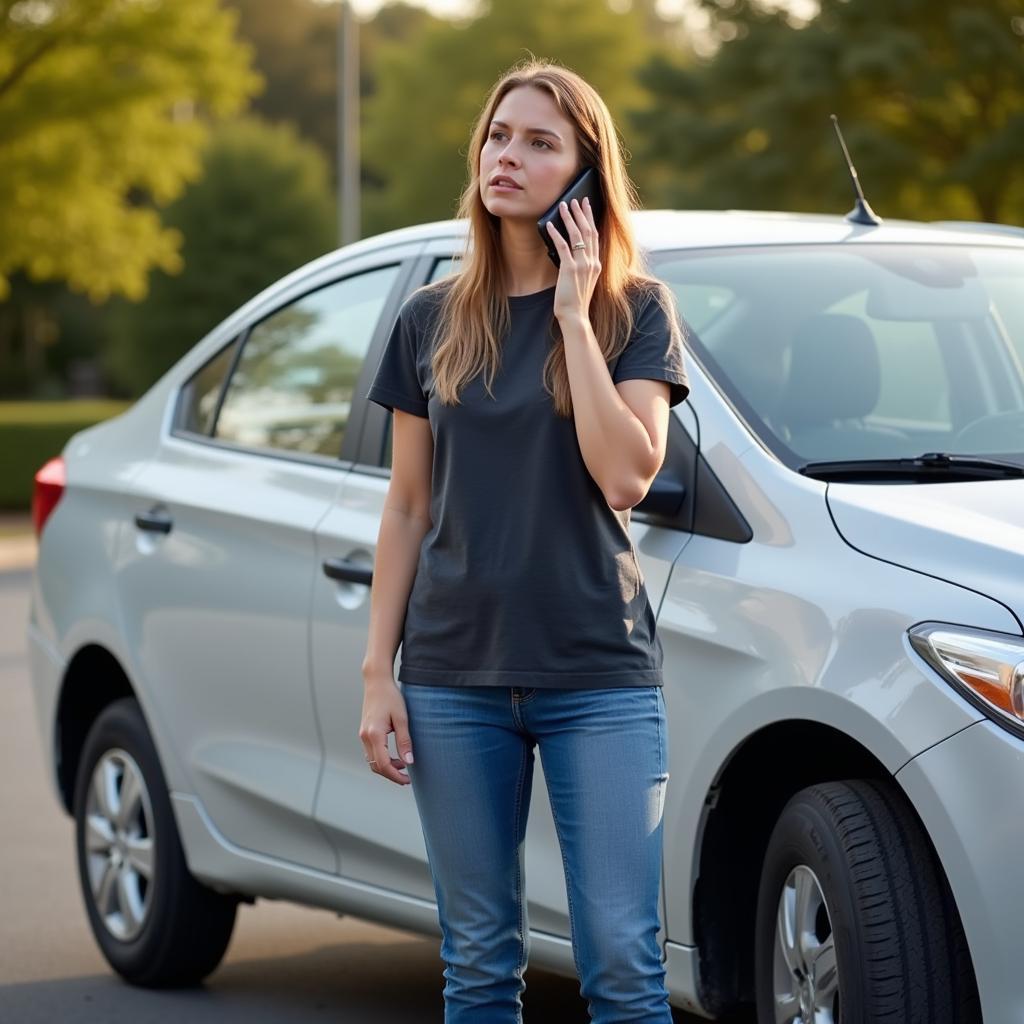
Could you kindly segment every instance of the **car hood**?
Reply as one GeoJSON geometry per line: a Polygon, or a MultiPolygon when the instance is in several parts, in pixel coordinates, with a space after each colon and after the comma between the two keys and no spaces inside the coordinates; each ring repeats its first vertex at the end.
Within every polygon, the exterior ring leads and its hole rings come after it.
{"type": "Polygon", "coordinates": [[[866,554],[976,590],[1005,604],[1020,618],[1024,618],[1024,479],[1001,479],[943,483],[913,484],[852,484],[829,482],[826,493],[827,504],[838,532],[848,543],[866,554]]]}

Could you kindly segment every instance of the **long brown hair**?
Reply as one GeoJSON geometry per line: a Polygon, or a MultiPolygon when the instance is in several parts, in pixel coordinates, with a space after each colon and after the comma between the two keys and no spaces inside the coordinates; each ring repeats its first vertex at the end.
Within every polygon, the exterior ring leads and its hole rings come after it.
{"type": "MultiPolygon", "coordinates": [[[[634,325],[634,303],[639,292],[653,292],[669,313],[673,332],[679,331],[674,296],[670,289],[646,270],[634,238],[628,212],[639,207],[637,192],[626,171],[620,141],[608,108],[595,89],[576,73],[549,61],[530,58],[507,71],[493,87],[474,127],[468,153],[468,182],[461,196],[457,216],[470,222],[459,271],[420,289],[442,295],[431,362],[435,389],[442,404],[458,404],[461,389],[482,370],[487,370],[485,385],[493,398],[490,386],[500,362],[501,342],[511,323],[503,270],[498,218],[489,212],[480,197],[479,160],[496,108],[509,90],[526,85],[547,91],[563,115],[573,123],[581,159],[580,168],[589,165],[598,168],[605,210],[598,225],[600,272],[590,304],[589,318],[606,363],[626,346],[634,325]]],[[[553,315],[550,331],[554,343],[544,365],[543,381],[559,415],[572,416],[572,400],[558,320],[553,315]]]]}

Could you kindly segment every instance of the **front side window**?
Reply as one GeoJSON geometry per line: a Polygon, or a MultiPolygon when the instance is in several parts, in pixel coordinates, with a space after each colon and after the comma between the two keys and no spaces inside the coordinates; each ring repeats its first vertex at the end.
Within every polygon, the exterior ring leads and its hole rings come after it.
{"type": "Polygon", "coordinates": [[[213,436],[248,447],[339,457],[349,418],[355,385],[380,317],[398,273],[398,264],[354,275],[310,293],[267,317],[251,329],[229,384],[213,436]]]}
{"type": "Polygon", "coordinates": [[[461,260],[456,257],[444,257],[437,260],[433,267],[430,275],[429,282],[431,283],[459,272],[461,260]]]}
{"type": "Polygon", "coordinates": [[[654,272],[675,291],[681,315],[690,327],[690,347],[749,426],[782,461],[795,468],[809,461],[913,458],[930,451],[1024,459],[1024,247],[857,243],[742,247],[654,254],[654,272]]]}

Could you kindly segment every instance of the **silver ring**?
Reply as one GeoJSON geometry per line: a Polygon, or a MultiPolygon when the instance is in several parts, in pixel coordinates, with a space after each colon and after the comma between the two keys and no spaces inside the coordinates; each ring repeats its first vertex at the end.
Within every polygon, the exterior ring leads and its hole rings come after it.
{"type": "Polygon", "coordinates": [[[574,250],[581,249],[585,249],[586,247],[585,243],[581,242],[575,244],[570,247],[574,250]]]}

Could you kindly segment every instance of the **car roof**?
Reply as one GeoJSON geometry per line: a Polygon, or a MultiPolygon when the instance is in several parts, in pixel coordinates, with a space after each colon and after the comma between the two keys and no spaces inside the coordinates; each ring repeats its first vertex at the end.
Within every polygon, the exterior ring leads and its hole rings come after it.
{"type": "MultiPolygon", "coordinates": [[[[633,211],[631,217],[638,244],[649,251],[748,245],[819,243],[827,244],[869,242],[893,243],[962,244],[1024,247],[1024,228],[1009,225],[950,221],[924,222],[901,219],[886,219],[879,225],[865,225],[851,222],[839,214],[738,210],[690,210],[650,209],[633,211]]],[[[424,223],[390,231],[361,240],[337,250],[335,254],[354,255],[384,246],[449,237],[460,244],[465,238],[469,222],[464,219],[452,219],[424,223]]]]}

